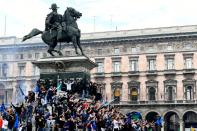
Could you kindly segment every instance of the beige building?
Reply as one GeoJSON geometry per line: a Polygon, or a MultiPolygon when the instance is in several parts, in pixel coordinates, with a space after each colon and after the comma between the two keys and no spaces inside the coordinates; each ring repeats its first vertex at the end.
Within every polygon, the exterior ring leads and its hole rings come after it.
{"type": "MultiPolygon", "coordinates": [[[[88,57],[97,63],[98,67],[92,70],[91,75],[92,81],[96,81],[102,85],[103,98],[109,100],[116,99],[116,106],[119,106],[123,112],[139,112],[142,114],[142,118],[151,121],[157,115],[163,116],[164,121],[162,130],[170,131],[172,129],[177,130],[180,128],[181,131],[189,129],[192,125],[197,127],[197,93],[196,89],[197,71],[197,26],[170,27],[117,31],[92,33],[82,34],[81,42],[85,53],[88,57]]],[[[29,40],[24,43],[20,43],[21,39],[13,37],[6,37],[4,38],[0,38],[0,48],[1,52],[0,57],[0,104],[3,100],[6,103],[20,100],[20,88],[26,93],[34,87],[37,79],[39,78],[39,69],[30,63],[33,61],[40,58],[49,56],[46,52],[47,45],[42,42],[40,38],[36,38],[29,40]]],[[[71,44],[65,44],[63,47],[63,54],[66,56],[71,56],[75,55],[73,45],[71,44]]]]}

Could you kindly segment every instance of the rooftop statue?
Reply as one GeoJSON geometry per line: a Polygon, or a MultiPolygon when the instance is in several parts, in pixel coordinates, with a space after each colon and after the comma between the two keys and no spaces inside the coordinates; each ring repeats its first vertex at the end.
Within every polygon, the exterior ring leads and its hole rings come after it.
{"type": "Polygon", "coordinates": [[[62,54],[60,50],[55,50],[56,45],[57,47],[58,42],[68,42],[66,43],[72,42],[74,46],[76,54],[79,54],[77,48],[79,48],[81,52],[81,55],[84,55],[80,42],[80,38],[81,34],[80,30],[78,27],[76,20],[80,18],[82,15],[83,14],[79,12],[74,9],[75,8],[67,7],[67,8],[64,13],[63,16],[60,14],[58,14],[57,9],[59,8],[54,2],[49,9],[53,10],[52,11],[52,12],[48,14],[45,20],[45,29],[44,31],[40,31],[40,30],[36,28],[32,29],[32,30],[29,34],[24,36],[22,41],[24,41],[33,37],[37,35],[41,34],[41,37],[44,42],[45,43],[49,46],[48,53],[52,56],[54,56],[53,52],[55,52],[62,56],[62,54]]]}

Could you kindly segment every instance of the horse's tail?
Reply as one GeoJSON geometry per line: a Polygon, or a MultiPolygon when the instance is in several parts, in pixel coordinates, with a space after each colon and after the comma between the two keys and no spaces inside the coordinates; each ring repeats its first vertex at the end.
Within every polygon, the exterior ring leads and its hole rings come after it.
{"type": "Polygon", "coordinates": [[[32,30],[29,34],[24,36],[22,40],[23,41],[24,41],[31,38],[35,36],[43,33],[43,31],[38,30],[40,29],[35,28],[33,29],[32,30]]]}

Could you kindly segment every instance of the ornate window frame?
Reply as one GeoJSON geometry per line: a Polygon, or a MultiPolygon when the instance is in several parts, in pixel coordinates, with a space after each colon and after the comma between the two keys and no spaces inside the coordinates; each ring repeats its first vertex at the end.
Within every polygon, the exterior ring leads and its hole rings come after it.
{"type": "Polygon", "coordinates": [[[113,73],[116,72],[115,69],[115,64],[114,66],[115,62],[119,62],[119,72],[121,72],[121,57],[113,57],[111,58],[112,60],[112,71],[113,73]]]}
{"type": "Polygon", "coordinates": [[[104,62],[105,58],[95,58],[95,63],[103,63],[103,70],[102,68],[103,71],[102,72],[98,72],[98,68],[97,66],[96,73],[104,73],[105,72],[104,68],[105,70],[104,66],[104,62]]]}
{"type": "Polygon", "coordinates": [[[139,56],[130,56],[129,59],[129,71],[134,72],[135,72],[139,71],[139,56]],[[135,61],[136,63],[136,70],[134,71],[132,69],[132,61],[135,61]]]}
{"type": "Polygon", "coordinates": [[[112,95],[112,99],[114,99],[114,92],[116,88],[120,88],[120,102],[122,99],[122,91],[123,93],[122,88],[123,83],[121,82],[116,81],[111,83],[112,94],[110,95],[112,95]]]}
{"type": "Polygon", "coordinates": [[[156,71],[157,70],[156,59],[157,55],[149,55],[145,57],[147,58],[147,62],[148,63],[147,66],[147,71],[156,71]],[[150,70],[150,60],[154,60],[154,69],[152,70],[150,70]]]}
{"type": "Polygon", "coordinates": [[[186,59],[190,58],[192,61],[192,66],[191,64],[192,67],[190,68],[193,68],[193,59],[194,53],[185,53],[184,55],[183,53],[184,63],[184,69],[190,69],[188,68],[187,68],[186,63],[186,59]]]}
{"type": "Polygon", "coordinates": [[[136,88],[137,90],[138,96],[137,97],[137,101],[141,100],[140,99],[140,82],[136,81],[129,81],[128,83],[127,81],[128,87],[128,95],[129,97],[128,98],[131,102],[131,92],[132,88],[136,88]]]}
{"type": "Polygon", "coordinates": [[[105,101],[106,97],[106,83],[102,82],[97,82],[98,88],[101,89],[97,92],[101,93],[102,96],[105,101]]]}
{"type": "Polygon", "coordinates": [[[165,56],[164,54],[165,60],[165,69],[168,70],[174,70],[175,68],[175,54],[166,54],[165,56]],[[172,69],[168,69],[168,60],[171,59],[173,60],[173,64],[172,62],[173,66],[172,69]]]}
{"type": "Polygon", "coordinates": [[[166,100],[167,102],[168,98],[167,99],[168,92],[167,91],[169,87],[172,87],[174,92],[173,97],[173,101],[176,100],[177,94],[177,80],[169,79],[168,79],[164,81],[164,92],[165,96],[164,94],[164,100],[166,100]]]}
{"type": "Polygon", "coordinates": [[[148,101],[150,100],[149,95],[149,90],[151,87],[155,88],[155,101],[159,100],[158,99],[158,81],[154,80],[149,80],[145,82],[146,84],[146,93],[147,93],[146,97],[148,101]]]}
{"type": "Polygon", "coordinates": [[[186,98],[186,91],[188,86],[191,86],[192,88],[193,93],[192,96],[192,100],[197,99],[195,98],[196,94],[195,96],[196,92],[196,80],[192,79],[185,79],[181,82],[183,82],[184,96],[184,100],[188,100],[186,98]]]}

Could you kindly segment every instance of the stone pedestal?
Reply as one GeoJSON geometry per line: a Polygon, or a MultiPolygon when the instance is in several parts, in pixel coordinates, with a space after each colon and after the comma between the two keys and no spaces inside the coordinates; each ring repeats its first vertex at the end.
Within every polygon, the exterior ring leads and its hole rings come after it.
{"type": "Polygon", "coordinates": [[[82,56],[76,56],[72,57],[55,57],[43,58],[38,60],[34,62],[31,63],[35,64],[40,70],[40,78],[43,79],[48,79],[46,78],[53,79],[57,79],[76,78],[82,78],[87,77],[85,78],[90,78],[90,70],[97,66],[95,63],[86,57],[82,56]]]}

